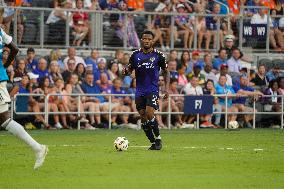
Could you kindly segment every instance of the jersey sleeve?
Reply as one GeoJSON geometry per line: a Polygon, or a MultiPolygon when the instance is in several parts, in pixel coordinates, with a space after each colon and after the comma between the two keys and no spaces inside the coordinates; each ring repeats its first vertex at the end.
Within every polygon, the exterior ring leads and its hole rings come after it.
{"type": "Polygon", "coordinates": [[[4,44],[10,44],[12,41],[12,37],[5,33],[5,32],[1,27],[2,39],[4,44]]]}
{"type": "Polygon", "coordinates": [[[159,67],[163,70],[167,69],[167,64],[165,56],[163,53],[159,53],[159,58],[158,63],[159,67]]]}
{"type": "Polygon", "coordinates": [[[135,58],[135,50],[131,55],[129,61],[128,65],[127,65],[129,69],[134,70],[135,69],[134,64],[135,66],[134,62],[135,60],[134,56],[135,58]]]}

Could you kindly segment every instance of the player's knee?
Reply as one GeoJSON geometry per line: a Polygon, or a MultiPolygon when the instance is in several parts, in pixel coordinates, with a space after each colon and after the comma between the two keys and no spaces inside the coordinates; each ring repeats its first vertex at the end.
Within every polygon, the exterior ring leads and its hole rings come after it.
{"type": "Polygon", "coordinates": [[[147,112],[146,115],[147,120],[152,120],[154,117],[154,113],[150,112],[147,112]]]}

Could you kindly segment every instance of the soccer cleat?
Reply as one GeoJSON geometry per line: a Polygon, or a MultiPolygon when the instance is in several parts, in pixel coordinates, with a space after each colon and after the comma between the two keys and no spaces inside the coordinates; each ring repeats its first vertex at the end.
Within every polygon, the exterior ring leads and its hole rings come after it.
{"type": "Polygon", "coordinates": [[[157,150],[161,150],[162,148],[162,143],[161,139],[156,139],[155,142],[155,149],[157,150]]]}
{"type": "Polygon", "coordinates": [[[36,152],[36,161],[34,167],[35,170],[42,166],[44,162],[46,156],[48,152],[48,147],[46,145],[42,145],[41,144],[42,148],[39,152],[36,152]]]}
{"type": "Polygon", "coordinates": [[[156,145],[157,144],[153,143],[152,144],[148,150],[156,150],[156,145]]]}

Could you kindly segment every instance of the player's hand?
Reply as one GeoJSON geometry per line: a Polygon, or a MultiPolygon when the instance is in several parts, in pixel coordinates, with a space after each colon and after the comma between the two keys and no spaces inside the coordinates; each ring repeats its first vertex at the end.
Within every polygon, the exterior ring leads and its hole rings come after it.
{"type": "Polygon", "coordinates": [[[168,99],[169,95],[168,92],[165,92],[164,96],[163,97],[164,100],[168,99]]]}

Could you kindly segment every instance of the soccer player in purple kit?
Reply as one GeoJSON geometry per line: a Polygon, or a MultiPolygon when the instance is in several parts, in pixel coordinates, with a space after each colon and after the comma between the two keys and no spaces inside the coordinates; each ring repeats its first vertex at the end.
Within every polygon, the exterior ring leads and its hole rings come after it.
{"type": "MultiPolygon", "coordinates": [[[[130,58],[128,66],[123,69],[123,75],[130,75],[134,69],[135,70],[136,84],[136,88],[135,101],[137,110],[140,115],[142,123],[142,127],[147,137],[152,144],[149,150],[160,150],[162,146],[161,138],[157,120],[154,115],[155,110],[159,108],[158,102],[159,96],[159,88],[158,83],[160,71],[161,68],[161,73],[166,79],[166,90],[168,92],[170,76],[167,69],[167,65],[166,60],[164,54],[155,49],[153,40],[155,36],[153,32],[147,30],[142,33],[141,44],[143,48],[133,51],[133,52],[130,58]]],[[[168,99],[168,94],[167,92],[162,99],[168,99]]]]}

